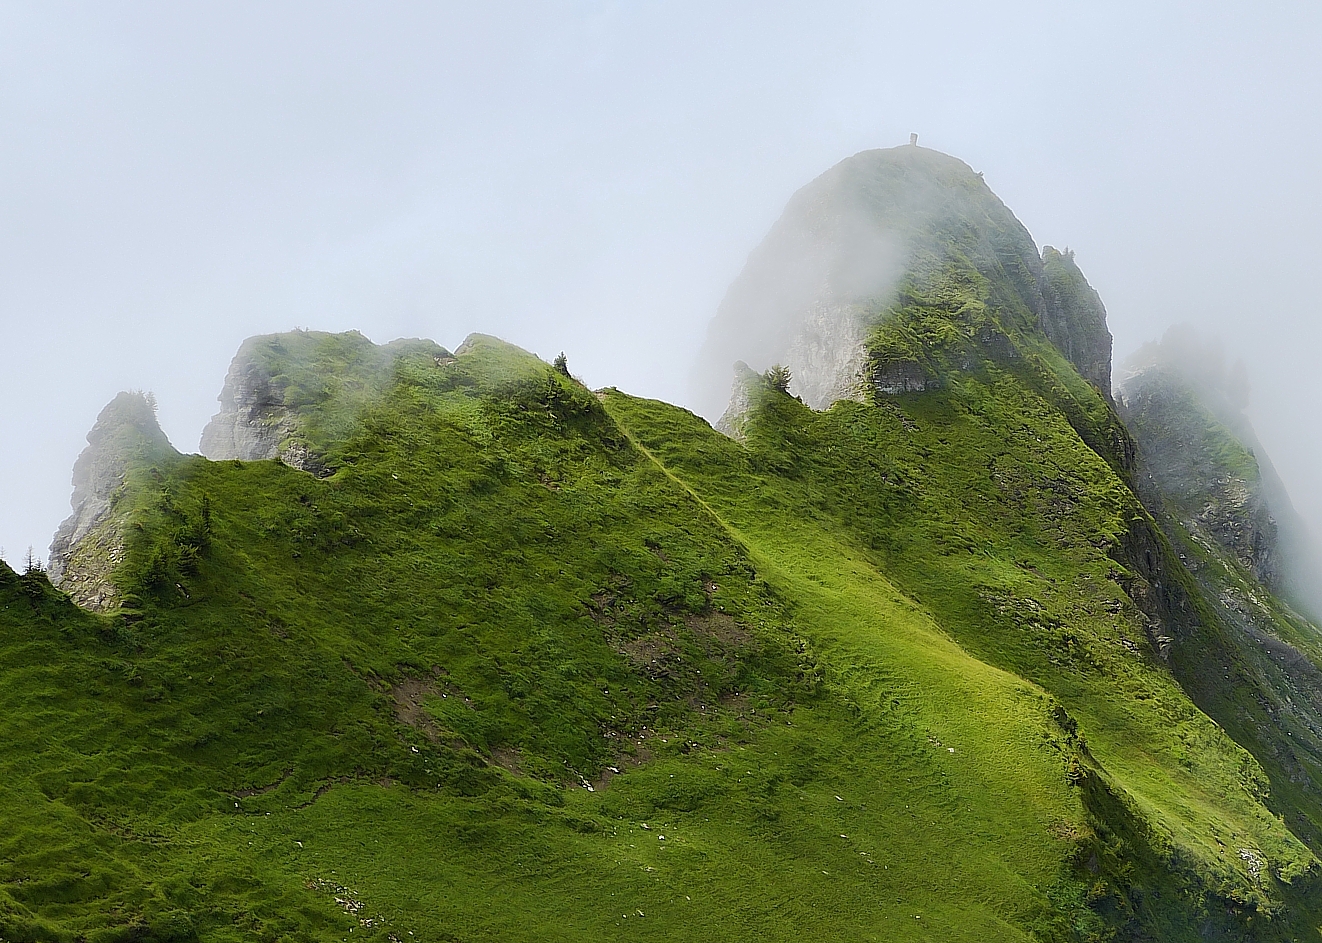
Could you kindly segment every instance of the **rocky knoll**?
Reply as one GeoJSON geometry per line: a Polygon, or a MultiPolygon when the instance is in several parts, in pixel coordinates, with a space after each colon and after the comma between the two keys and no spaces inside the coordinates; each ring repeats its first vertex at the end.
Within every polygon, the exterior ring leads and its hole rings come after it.
{"type": "Polygon", "coordinates": [[[363,407],[375,400],[389,383],[395,363],[405,354],[420,352],[431,355],[439,363],[453,358],[450,353],[432,342],[403,339],[379,347],[357,331],[340,334],[300,330],[285,334],[256,336],[245,341],[232,361],[219,398],[221,408],[202,432],[200,453],[213,460],[235,459],[248,460],[277,459],[290,466],[322,476],[328,472],[323,453],[323,442],[341,437],[352,427],[363,407]]]}

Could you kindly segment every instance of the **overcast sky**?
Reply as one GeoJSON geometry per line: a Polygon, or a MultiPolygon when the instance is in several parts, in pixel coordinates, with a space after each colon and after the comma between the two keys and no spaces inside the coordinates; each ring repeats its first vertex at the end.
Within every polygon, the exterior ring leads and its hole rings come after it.
{"type": "Polygon", "coordinates": [[[1107,305],[1119,355],[1183,320],[1217,331],[1248,365],[1260,435],[1315,530],[1322,531],[1317,461],[1322,457],[1322,294],[1321,21],[1316,4],[702,3],[61,3],[0,3],[0,548],[16,564],[31,543],[41,557],[68,506],[71,467],[100,408],[121,388],[154,390],[163,426],[179,450],[195,451],[234,351],[247,335],[295,328],[358,329],[376,341],[422,335],[454,348],[469,331],[492,332],[549,358],[562,349],[587,382],[685,403],[693,359],[725,289],[793,191],[845,156],[921,134],[921,142],[969,161],[1042,243],[1070,248],[1107,305]]]}

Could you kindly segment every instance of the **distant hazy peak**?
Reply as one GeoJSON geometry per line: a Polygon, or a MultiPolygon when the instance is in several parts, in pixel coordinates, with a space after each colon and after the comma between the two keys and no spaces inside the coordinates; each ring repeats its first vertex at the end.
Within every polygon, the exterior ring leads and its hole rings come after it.
{"type": "Polygon", "coordinates": [[[1159,341],[1149,342],[1124,361],[1115,384],[1124,417],[1139,445],[1140,469],[1190,531],[1215,541],[1265,584],[1287,588],[1295,600],[1314,613],[1322,613],[1322,557],[1244,410],[1249,401],[1249,384],[1243,362],[1228,364],[1222,344],[1187,325],[1171,327],[1159,341]]]}
{"type": "Polygon", "coordinates": [[[1170,327],[1159,340],[1146,343],[1122,362],[1116,386],[1119,390],[1136,389],[1142,378],[1157,375],[1176,377],[1197,391],[1204,406],[1214,412],[1220,420],[1234,426],[1247,422],[1242,413],[1250,402],[1250,387],[1245,366],[1240,359],[1228,365],[1223,344],[1217,338],[1204,335],[1191,325],[1181,324],[1170,327]]]}

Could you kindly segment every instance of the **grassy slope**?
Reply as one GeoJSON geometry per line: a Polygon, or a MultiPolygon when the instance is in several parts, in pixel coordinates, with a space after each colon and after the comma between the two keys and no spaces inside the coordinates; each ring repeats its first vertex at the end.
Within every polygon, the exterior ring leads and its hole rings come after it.
{"type": "MultiPolygon", "coordinates": [[[[785,398],[766,407],[762,435],[750,434],[751,455],[728,453],[727,463],[714,461],[715,439],[700,450],[684,444],[704,435],[697,420],[681,435],[670,407],[611,400],[613,409],[662,460],[789,574],[840,566],[803,535],[809,521],[853,546],[855,567],[885,574],[924,606],[969,652],[1033,681],[1056,697],[1074,719],[1105,781],[1130,800],[1152,829],[1146,839],[1228,897],[1265,906],[1281,892],[1247,874],[1240,848],[1265,856],[1287,877],[1309,866],[1312,856],[1257,801],[1266,781],[1254,760],[1197,710],[1149,650],[1137,612],[1113,580],[1115,565],[1105,551],[1106,534],[1116,535],[1138,505],[1104,462],[1086,448],[1060,414],[1024,398],[1024,388],[1003,377],[987,385],[972,379],[957,390],[917,395],[888,410],[843,403],[818,415],[785,398]],[[760,464],[780,474],[755,473],[760,464]]],[[[1146,906],[1119,886],[1096,887],[1118,910],[1146,906]]],[[[987,724],[976,735],[995,742],[996,725],[987,724]]],[[[1139,919],[1167,920],[1161,913],[1139,914],[1139,919]]]]}
{"type": "MultiPolygon", "coordinates": [[[[0,939],[628,939],[819,940],[1317,939],[1317,861],[1274,812],[1311,843],[1318,805],[1255,698],[1285,692],[1241,649],[1206,598],[1166,664],[1151,645],[1122,546],[1151,522],[1128,487],[1127,436],[1108,404],[1041,334],[1032,304],[1037,253],[1022,226],[965,165],[921,148],[903,148],[844,163],[825,177],[842,201],[900,221],[916,252],[897,298],[868,338],[873,367],[914,362],[940,389],[814,413],[783,394],[768,397],[745,421],[746,444],[733,443],[684,410],[611,392],[602,401],[524,352],[479,336],[454,361],[425,341],[374,349],[359,335],[296,334],[249,344],[327,478],[268,462],[211,462],[162,448],[137,453],[105,529],[125,541],[114,616],[81,613],[37,576],[0,571],[0,734],[13,748],[0,755],[0,939]],[[1228,652],[1252,670],[1213,672],[1228,652]]],[[[1178,585],[1198,591],[1168,552],[1178,585]]]]}
{"type": "Polygon", "coordinates": [[[134,470],[117,506],[134,536],[121,575],[131,609],[116,618],[79,613],[35,577],[4,578],[5,765],[0,810],[10,835],[0,846],[6,939],[91,933],[203,939],[386,937],[434,939],[572,939],[623,934],[639,939],[1065,939],[1104,931],[1096,912],[1179,940],[1198,904],[1125,894],[1107,878],[1166,892],[1171,851],[1226,895],[1265,902],[1278,895],[1245,879],[1233,856],[1205,848],[1210,828],[1259,850],[1286,873],[1304,854],[1252,799],[1253,764],[1194,710],[1157,664],[1122,643],[1142,644],[1094,539],[1128,512],[1126,491],[1048,403],[1023,413],[1023,387],[1008,377],[883,409],[846,404],[816,415],[783,397],[758,414],[748,448],[728,441],[683,410],[611,394],[605,412],[591,395],[522,352],[485,340],[447,368],[424,356],[400,361],[394,383],[339,453],[343,465],[325,481],[280,465],[166,456],[134,470]],[[391,689],[410,678],[420,685],[425,720],[401,723],[391,689]],[[1075,717],[1096,761],[1071,737],[1061,704],[1075,717]]]}
{"type": "Polygon", "coordinates": [[[119,577],[127,608],[113,618],[80,613],[34,576],[4,578],[5,755],[0,814],[10,828],[0,852],[4,939],[74,936],[207,939],[371,937],[576,939],[627,931],[632,938],[1023,939],[1035,928],[1048,937],[1090,920],[1066,871],[1083,809],[1066,776],[1071,750],[1041,691],[965,655],[916,607],[840,542],[835,566],[792,578],[764,564],[687,492],[630,444],[589,393],[513,348],[485,341],[448,368],[422,357],[401,360],[394,385],[340,452],[343,465],[325,481],[272,462],[236,463],[165,454],[133,469],[115,507],[131,537],[119,577]],[[418,683],[424,720],[401,723],[391,685],[418,683]],[[980,743],[978,729],[992,722],[998,742],[980,743]],[[335,897],[363,902],[347,914],[335,897]]]}
{"type": "Polygon", "coordinates": [[[1273,791],[1268,803],[1315,851],[1322,847],[1322,814],[1315,785],[1322,773],[1322,678],[1316,666],[1322,663],[1322,637],[1315,626],[1259,584],[1232,550],[1195,520],[1237,486],[1254,495],[1262,492],[1257,456],[1203,402],[1198,390],[1174,371],[1146,375],[1139,380],[1157,393],[1131,403],[1126,415],[1140,446],[1145,466],[1163,463],[1153,485],[1160,521],[1200,587],[1209,612],[1222,631],[1206,642],[1206,651],[1175,666],[1200,705],[1257,754],[1272,777],[1273,791]],[[1218,483],[1198,493],[1197,480],[1218,483]],[[1200,664],[1219,667],[1216,671],[1199,670],[1200,664]]]}

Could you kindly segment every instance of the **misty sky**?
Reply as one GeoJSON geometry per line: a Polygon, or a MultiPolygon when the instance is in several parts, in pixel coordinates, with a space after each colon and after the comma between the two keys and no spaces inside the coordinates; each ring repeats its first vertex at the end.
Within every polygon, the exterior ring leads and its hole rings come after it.
{"type": "Polygon", "coordinates": [[[1204,325],[1247,361],[1259,434],[1315,531],[1322,532],[1321,300],[1315,276],[1322,253],[1322,12],[1313,4],[710,3],[63,3],[0,4],[0,546],[12,564],[33,544],[41,557],[68,508],[71,467],[99,410],[120,388],[152,389],[175,447],[194,452],[234,351],[246,335],[294,328],[359,329],[376,341],[423,335],[454,348],[471,330],[497,334],[549,358],[563,349],[586,382],[685,403],[692,363],[724,290],[795,189],[854,151],[920,140],[970,162],[1042,243],[1070,248],[1107,305],[1120,356],[1181,320],[1204,325]]]}

